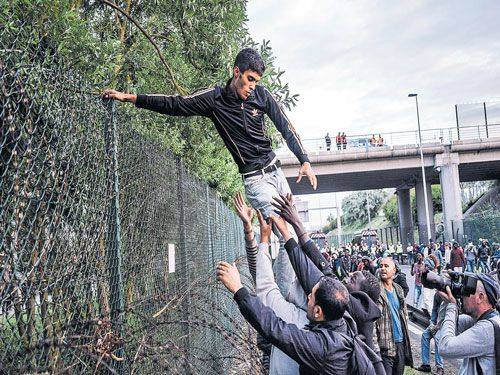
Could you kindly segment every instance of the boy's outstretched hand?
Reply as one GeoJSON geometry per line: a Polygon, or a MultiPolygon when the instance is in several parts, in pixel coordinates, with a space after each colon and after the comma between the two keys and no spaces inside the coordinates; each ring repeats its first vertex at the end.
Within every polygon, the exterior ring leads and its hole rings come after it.
{"type": "Polygon", "coordinates": [[[317,189],[317,178],[314,172],[311,167],[310,162],[306,162],[301,165],[301,166],[299,170],[299,174],[296,183],[300,182],[303,176],[306,176],[309,180],[314,191],[315,190],[317,189]]]}
{"type": "Polygon", "coordinates": [[[117,100],[123,102],[130,102],[135,104],[135,103],[137,99],[137,95],[133,94],[129,94],[117,91],[117,90],[110,89],[106,89],[103,93],[102,98],[104,99],[108,99],[117,100]]]}
{"type": "Polygon", "coordinates": [[[243,287],[242,282],[241,284],[240,276],[239,272],[234,263],[232,264],[222,261],[218,263],[216,270],[216,276],[218,281],[222,282],[225,287],[233,294],[243,287]]]}

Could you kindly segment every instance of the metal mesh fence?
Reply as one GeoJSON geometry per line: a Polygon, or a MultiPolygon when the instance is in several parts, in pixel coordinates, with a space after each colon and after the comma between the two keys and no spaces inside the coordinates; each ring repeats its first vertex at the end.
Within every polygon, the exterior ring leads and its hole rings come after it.
{"type": "Polygon", "coordinates": [[[1,157],[0,178],[0,373],[158,373],[181,374],[259,373],[261,366],[254,334],[239,313],[230,295],[214,281],[216,261],[239,259],[245,284],[250,284],[244,253],[242,229],[238,219],[207,186],[191,176],[179,160],[133,125],[138,119],[91,94],[96,90],[88,84],[41,39],[35,39],[25,24],[2,25],[0,53],[0,130],[1,157]]]}
{"type": "Polygon", "coordinates": [[[458,104],[455,106],[455,110],[458,134],[457,135],[458,139],[483,139],[500,136],[500,103],[497,99],[496,101],[487,101],[479,103],[470,103],[458,104]]]}
{"type": "MultiPolygon", "coordinates": [[[[473,215],[463,220],[463,224],[464,236],[466,241],[478,242],[480,238],[487,239],[492,243],[496,242],[500,242],[500,214],[491,211],[486,214],[473,215]]],[[[454,222],[453,224],[454,231],[457,226],[454,222]]]]}

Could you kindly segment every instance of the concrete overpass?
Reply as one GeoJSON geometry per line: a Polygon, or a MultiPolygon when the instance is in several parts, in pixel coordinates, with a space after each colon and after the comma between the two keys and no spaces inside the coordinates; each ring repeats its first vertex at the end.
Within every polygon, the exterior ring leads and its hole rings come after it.
{"type": "MultiPolygon", "coordinates": [[[[295,180],[299,166],[297,159],[289,153],[278,153],[285,175],[294,194],[305,194],[390,188],[397,188],[401,236],[403,241],[408,242],[413,240],[413,227],[410,203],[410,189],[415,186],[416,192],[419,236],[421,242],[427,241],[429,237],[434,238],[434,227],[428,236],[425,224],[425,209],[419,149],[416,144],[377,147],[355,148],[339,151],[316,150],[308,154],[318,178],[318,190],[314,191],[307,183],[296,184],[295,180]]],[[[428,189],[428,201],[432,203],[430,184],[441,184],[446,240],[459,239],[463,234],[460,182],[500,179],[500,137],[483,139],[453,140],[445,143],[437,142],[422,144],[428,189]]],[[[432,204],[429,202],[429,216],[433,218],[432,204]]]]}

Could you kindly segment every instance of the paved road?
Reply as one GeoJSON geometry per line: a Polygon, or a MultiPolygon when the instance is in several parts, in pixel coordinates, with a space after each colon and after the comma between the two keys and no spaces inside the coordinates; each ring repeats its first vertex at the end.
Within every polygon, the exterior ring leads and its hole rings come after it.
{"type": "MultiPolygon", "coordinates": [[[[421,365],[421,346],[420,342],[423,329],[410,321],[409,327],[410,335],[410,340],[412,345],[414,362],[416,368],[421,365]]],[[[413,305],[413,299],[414,279],[411,275],[409,270],[409,266],[402,265],[402,270],[407,276],[407,282],[410,290],[406,298],[406,302],[413,305]]],[[[445,367],[445,374],[458,374],[458,370],[460,366],[460,361],[456,360],[450,361],[444,359],[445,367]]],[[[434,359],[434,340],[431,340],[431,365],[434,369],[435,364],[434,359]]]]}

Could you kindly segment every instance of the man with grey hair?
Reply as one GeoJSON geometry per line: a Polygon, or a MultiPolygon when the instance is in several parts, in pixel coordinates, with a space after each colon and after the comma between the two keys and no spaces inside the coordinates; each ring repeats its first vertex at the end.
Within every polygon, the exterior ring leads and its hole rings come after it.
{"type": "Polygon", "coordinates": [[[495,342],[495,333],[500,336],[500,317],[497,310],[500,297],[500,288],[498,282],[488,274],[481,274],[465,273],[476,280],[476,286],[475,293],[468,296],[463,297],[463,314],[459,314],[456,298],[452,294],[450,288],[446,286],[446,293],[439,292],[443,299],[448,302],[446,313],[440,333],[439,351],[443,358],[459,358],[463,360],[460,370],[460,375],[496,375],[496,356],[500,356],[500,342],[495,342]]]}
{"type": "Polygon", "coordinates": [[[380,264],[379,274],[381,281],[381,293],[378,302],[378,306],[382,314],[380,318],[376,321],[375,330],[385,370],[387,375],[403,375],[405,365],[413,366],[413,361],[408,331],[408,314],[403,289],[397,284],[392,281],[396,273],[396,267],[392,257],[386,257],[381,259],[380,264]]]}

